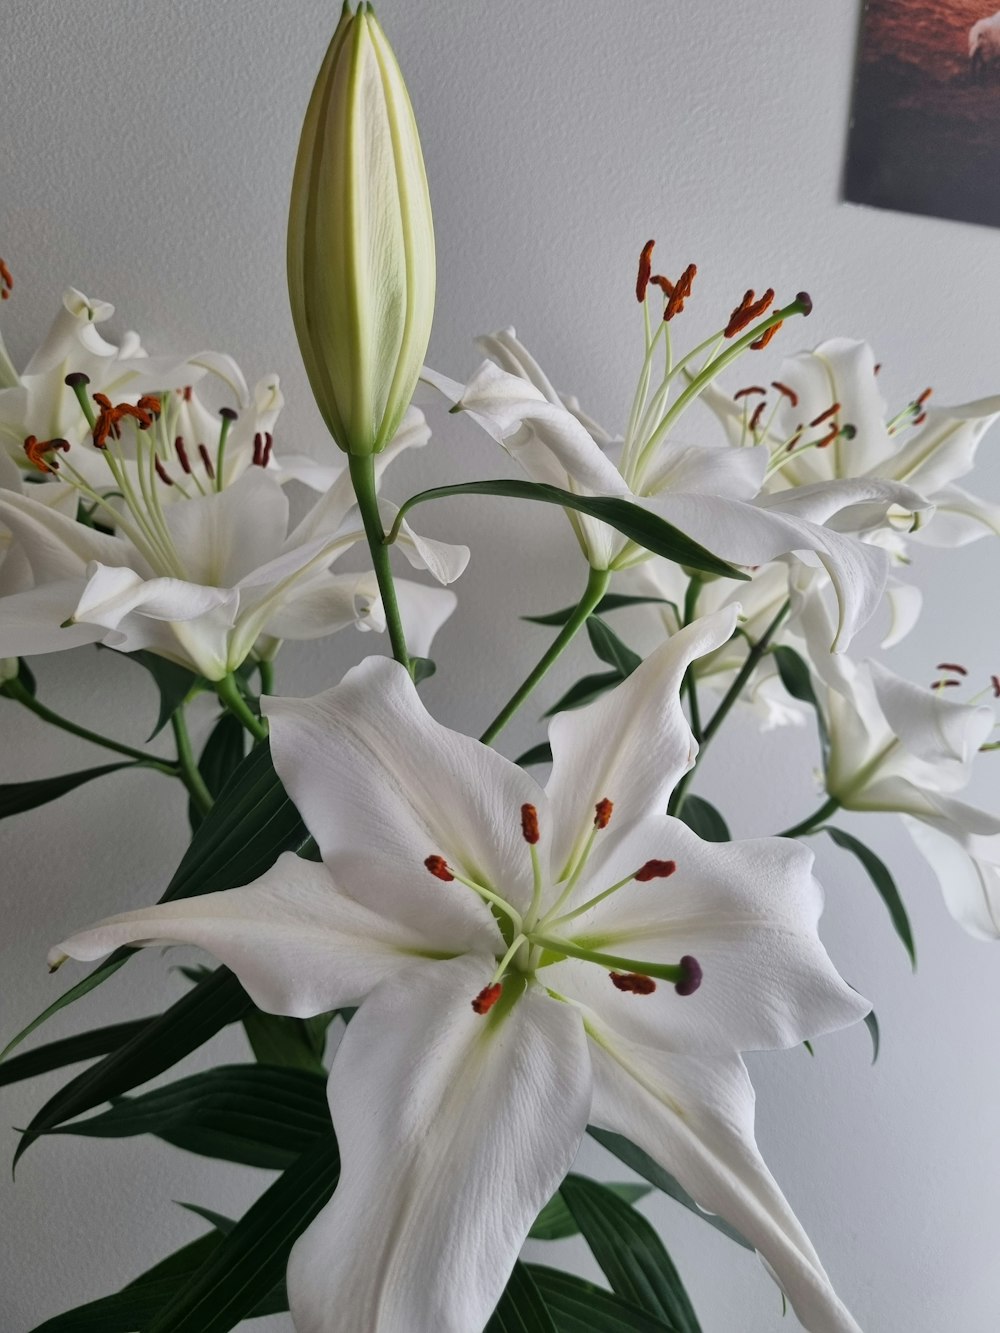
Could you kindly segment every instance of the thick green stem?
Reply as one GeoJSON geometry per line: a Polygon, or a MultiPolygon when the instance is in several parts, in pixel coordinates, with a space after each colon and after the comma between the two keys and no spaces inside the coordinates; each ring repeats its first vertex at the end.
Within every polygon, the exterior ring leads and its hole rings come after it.
{"type": "Polygon", "coordinates": [[[266,722],[251,710],[241,692],[235,676],[231,674],[214,683],[219,699],[224,705],[243,725],[256,741],[267,740],[268,732],[266,722]]]}
{"type": "Polygon", "coordinates": [[[671,798],[669,809],[670,814],[679,815],[686,799],[688,789],[705,751],[741,694],[757,666],[768,650],[771,642],[789,612],[789,602],[785,601],[757,643],[752,646],[745,662],[702,733],[699,753],[695,765],[680,781],[671,798]]]}
{"type": "Polygon", "coordinates": [[[792,838],[799,837],[814,831],[841,808],[841,803],[836,797],[830,796],[825,803],[810,816],[778,834],[779,837],[792,838]]]}
{"type": "MultiPolygon", "coordinates": [[[[696,741],[701,742],[702,730],[696,673],[692,662],[686,670],[683,687],[687,694],[688,699],[691,729],[696,741]]],[[[692,576],[686,590],[683,615],[685,626],[691,624],[696,617],[697,603],[704,581],[696,576],[692,576]]]]}
{"type": "Polygon", "coordinates": [[[260,682],[261,694],[274,694],[275,670],[273,661],[267,660],[261,660],[258,664],[260,682]]]}
{"type": "Polygon", "coordinates": [[[213,799],[201,775],[193,752],[182,704],[171,717],[171,723],[177,749],[178,775],[187,789],[193,803],[202,815],[206,815],[213,805],[213,799]]]}
{"type": "Polygon", "coordinates": [[[374,460],[374,455],[348,455],[350,475],[360,511],[379,588],[393,655],[409,672],[411,667],[401,618],[396,597],[390,561],[389,548],[378,508],[374,460]]]}
{"type": "Polygon", "coordinates": [[[138,749],[113,740],[70,721],[42,704],[17,680],[7,681],[3,689],[4,694],[20,703],[44,721],[84,740],[127,757],[172,777],[179,776],[178,767],[168,761],[159,760],[138,749]]]}
{"type": "Polygon", "coordinates": [[[585,592],[576,608],[556,638],[529,675],[479,739],[485,744],[491,744],[526,700],[571,641],[603,598],[611,576],[609,570],[598,570],[591,568],[585,592]]]}

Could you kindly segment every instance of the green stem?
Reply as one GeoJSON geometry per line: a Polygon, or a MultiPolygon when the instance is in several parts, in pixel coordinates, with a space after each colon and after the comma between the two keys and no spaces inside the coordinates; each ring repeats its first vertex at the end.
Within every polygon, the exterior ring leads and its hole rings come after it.
{"type": "Polygon", "coordinates": [[[786,600],[770,623],[757,643],[751,647],[745,662],[702,733],[699,753],[695,765],[680,781],[671,798],[669,810],[670,815],[679,815],[686,799],[688,789],[706,749],[738,699],[760,661],[768,650],[771,642],[789,612],[790,603],[786,600]]]}
{"type": "Polygon", "coordinates": [[[776,836],[787,838],[795,838],[814,831],[841,808],[841,803],[836,797],[830,796],[825,803],[810,816],[780,833],[776,836]]]}
{"type": "MultiPolygon", "coordinates": [[[[692,662],[686,670],[683,686],[688,698],[691,730],[697,742],[701,743],[702,731],[696,673],[692,662]]],[[[704,581],[696,576],[691,576],[685,596],[683,618],[685,626],[691,624],[696,617],[696,606],[704,581]]]]}
{"type": "Polygon", "coordinates": [[[206,815],[213,805],[213,799],[199,770],[192,748],[185,717],[183,704],[171,716],[171,723],[177,749],[178,775],[187,789],[193,803],[202,815],[206,815]]]}
{"type": "Polygon", "coordinates": [[[393,581],[388,544],[378,508],[374,459],[374,455],[348,455],[349,471],[360,511],[381,596],[390,641],[394,658],[410,672],[411,667],[393,581]]]}
{"type": "Polygon", "coordinates": [[[140,750],[116,741],[74,723],[58,714],[41,703],[17,680],[10,680],[4,685],[3,692],[6,696],[16,700],[44,721],[84,740],[132,759],[169,776],[179,776],[177,765],[157,759],[140,750]]]}
{"type": "Polygon", "coordinates": [[[274,690],[275,676],[275,669],[273,661],[263,660],[258,663],[258,667],[260,682],[261,694],[273,694],[274,690]]]}
{"type": "Polygon", "coordinates": [[[530,674],[480,737],[482,743],[491,744],[532,692],[574,637],[603,598],[611,578],[610,571],[590,568],[586,589],[579,603],[557,637],[540,659],[530,674]]]}
{"type": "Polygon", "coordinates": [[[240,690],[235,676],[231,674],[214,683],[218,697],[224,705],[243,725],[256,741],[267,740],[268,730],[266,723],[250,709],[240,690]]]}

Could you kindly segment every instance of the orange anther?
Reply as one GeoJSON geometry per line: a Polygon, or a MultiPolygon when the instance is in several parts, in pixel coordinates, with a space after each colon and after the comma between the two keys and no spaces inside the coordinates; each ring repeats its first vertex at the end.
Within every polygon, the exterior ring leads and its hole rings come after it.
{"type": "Polygon", "coordinates": [[[767,347],[776,335],[784,322],[779,320],[768,328],[756,339],[749,345],[751,350],[762,350],[767,347]]]}
{"type": "Polygon", "coordinates": [[[594,824],[595,828],[601,830],[607,827],[610,821],[613,810],[613,802],[607,798],[603,798],[595,805],[595,815],[594,824]]]}
{"type": "Polygon", "coordinates": [[[799,401],[797,393],[784,383],[776,381],[772,381],[772,387],[776,388],[782,395],[789,399],[792,407],[796,407],[799,401]]]}
{"type": "Polygon", "coordinates": [[[656,982],[650,977],[642,974],[632,973],[620,973],[611,971],[609,975],[610,979],[615,987],[623,992],[641,995],[647,995],[653,993],[656,989],[656,982]]]}
{"type": "Polygon", "coordinates": [[[685,269],[674,285],[673,291],[669,293],[663,318],[667,323],[683,310],[686,300],[691,294],[694,279],[697,273],[697,266],[691,262],[685,269]]]}
{"type": "Polygon", "coordinates": [[[431,855],[425,859],[424,865],[429,872],[437,878],[445,882],[449,882],[453,881],[455,877],[449,868],[445,859],[439,855],[431,855]]]}
{"type": "Polygon", "coordinates": [[[502,993],[502,984],[498,982],[485,986],[471,1002],[474,1012],[479,1015],[484,1015],[492,1009],[499,999],[502,993]]]}
{"type": "Polygon", "coordinates": [[[775,294],[773,288],[768,288],[760,298],[755,298],[754,289],[747,289],[740,303],[732,312],[728,323],[724,331],[724,336],[730,339],[747,327],[768,309],[774,299],[775,294]]]}
{"type": "Polygon", "coordinates": [[[70,446],[66,440],[61,438],[55,438],[48,440],[40,440],[33,434],[25,438],[23,447],[28,460],[40,471],[44,473],[53,473],[58,470],[58,461],[51,455],[58,451],[65,452],[69,450],[70,446]]]}
{"type": "Polygon", "coordinates": [[[635,881],[646,882],[656,878],[668,877],[676,871],[676,863],[672,860],[657,860],[653,859],[646,862],[634,875],[635,881]]]}
{"type": "Polygon", "coordinates": [[[8,267],[4,261],[0,258],[0,299],[5,300],[9,299],[10,293],[13,288],[13,277],[8,267]]]}
{"type": "Polygon", "coordinates": [[[539,843],[540,833],[537,808],[531,804],[524,804],[521,808],[521,822],[522,834],[526,842],[533,845],[539,843]]]}
{"type": "Polygon", "coordinates": [[[651,274],[651,259],[655,241],[650,238],[643,247],[640,255],[636,285],[636,300],[641,304],[645,301],[651,274]]]}

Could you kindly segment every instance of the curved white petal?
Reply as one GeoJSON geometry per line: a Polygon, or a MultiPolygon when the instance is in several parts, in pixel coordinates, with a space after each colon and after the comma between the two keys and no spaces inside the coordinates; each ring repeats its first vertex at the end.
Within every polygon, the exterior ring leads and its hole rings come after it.
{"type": "Polygon", "coordinates": [[[428,856],[440,855],[465,875],[524,908],[530,902],[533,882],[529,852],[521,832],[520,809],[526,802],[538,808],[543,836],[539,849],[544,865],[552,825],[544,791],[521,769],[481,743],[440,725],[427,713],[405,668],[388,659],[371,657],[349,672],[339,685],[311,699],[266,698],[262,706],[271,723],[271,743],[275,767],[337,879],[376,910],[418,924],[426,911],[447,910],[466,923],[470,948],[492,952],[500,936],[489,910],[474,892],[457,881],[445,883],[431,876],[423,864],[428,856]]]}
{"type": "Polygon", "coordinates": [[[976,497],[956,485],[946,487],[934,496],[935,508],[933,522],[926,524],[912,534],[913,539],[933,547],[959,547],[988,536],[1000,536],[1000,504],[976,497]]]}
{"type": "Polygon", "coordinates": [[[1000,415],[1000,395],[956,406],[940,408],[930,407],[926,409],[926,423],[890,458],[877,469],[877,474],[904,482],[928,495],[933,495],[973,469],[978,446],[982,438],[1000,415]]]}
{"type": "Polygon", "coordinates": [[[218,587],[232,587],[279,554],[285,542],[288,523],[288,499],[277,480],[260,468],[251,467],[233,483],[220,491],[168,505],[165,521],[190,581],[218,587]]]}
{"type": "Polygon", "coordinates": [[[994,710],[989,704],[975,705],[950,701],[941,691],[919,686],[902,678],[877,661],[871,661],[866,664],[870,673],[876,698],[888,725],[909,753],[922,760],[935,765],[967,766],[994,727],[994,710]]]}
{"type": "MultiPolygon", "coordinates": [[[[395,544],[413,568],[427,571],[440,583],[449,584],[457,580],[465,570],[470,558],[470,549],[465,545],[450,543],[421,536],[404,519],[395,544]]],[[[392,526],[399,509],[389,501],[383,500],[378,504],[383,523],[387,531],[392,526]]]]}
{"type": "Polygon", "coordinates": [[[923,595],[920,589],[915,586],[890,577],[886,590],[886,598],[890,615],[890,625],[881,645],[884,650],[895,646],[905,638],[915,626],[919,618],[923,603],[923,595]]]}
{"type": "Polygon", "coordinates": [[[615,829],[652,813],[664,813],[674,784],[693,764],[697,748],[680,704],[680,687],[688,664],[725,643],[734,631],[739,607],[734,604],[681,630],[654,652],[627,680],[586,707],[557,715],[549,726],[554,765],[546,788],[558,830],[552,854],[552,872],[559,879],[593,827],[595,805],[606,797],[615,803],[615,829]]]}
{"type": "Polygon", "coordinates": [[[533,385],[548,401],[566,408],[600,445],[612,443],[612,437],[591,417],[585,413],[574,396],[562,393],[555,389],[534,357],[517,337],[514,327],[508,327],[494,334],[479,336],[473,341],[482,353],[508,373],[523,378],[533,385]]]}
{"type": "Polygon", "coordinates": [[[751,500],[760,492],[770,455],[768,448],[763,445],[736,449],[725,447],[681,445],[673,441],[666,441],[657,452],[657,464],[639,489],[646,495],[655,495],[668,490],[688,493],[713,495],[738,500],[751,500]]]}
{"type": "Polygon", "coordinates": [[[336,1057],[329,1085],[330,1108],[341,1150],[342,1175],[332,1200],[295,1245],[288,1266],[288,1289],[294,1321],[299,1333],[477,1333],[487,1323],[533,1220],[569,1169],[583,1135],[591,1103],[590,1061],[579,1013],[531,988],[509,1009],[500,1004],[486,1017],[473,1013],[470,1002],[490,977],[492,959],[473,957],[424,966],[385,982],[365,1001],[350,1025],[336,1057]]]}
{"type": "Polygon", "coordinates": [[[754,1140],[754,1093],[742,1061],[736,1057],[708,1060],[668,1054],[626,1041],[589,1018],[594,1081],[593,1123],[625,1136],[671,1173],[704,1210],[724,1217],[754,1245],[787,1296],[804,1329],[812,1333],[862,1333],[859,1327],[835,1292],[812,1245],[764,1163],[754,1140]]]}
{"type": "Polygon", "coordinates": [[[436,634],[453,613],[457,605],[457,597],[450,589],[433,587],[403,579],[395,579],[396,595],[408,649],[413,656],[427,657],[436,634]]]}
{"type": "Polygon", "coordinates": [[[84,586],[83,578],[54,581],[0,598],[0,657],[31,656],[68,649],[100,640],[105,634],[103,627],[86,624],[66,624],[73,614],[84,586]]]}
{"type": "Polygon", "coordinates": [[[803,844],[781,837],[713,844],[703,841],[678,820],[662,816],[650,819],[615,837],[614,816],[578,883],[571,906],[579,905],[652,860],[673,860],[677,868],[670,877],[630,883],[594,908],[552,933],[591,949],[647,963],[677,963],[687,954],[698,960],[704,977],[697,992],[679,997],[669,982],[659,981],[653,995],[638,995],[617,990],[602,967],[572,958],[542,969],[541,980],[558,992],[589,1006],[611,1027],[650,1046],[693,1054],[787,1047],[860,1020],[872,1007],[840,978],[816,932],[823,903],[822,890],[812,875],[813,855],[803,844]]]}
{"type": "Polygon", "coordinates": [[[941,821],[936,824],[904,815],[903,821],[915,843],[937,877],[948,910],[970,935],[982,940],[993,941],[1000,939],[1000,831],[984,836],[970,835],[956,825],[941,821]]]}
{"type": "Polygon", "coordinates": [[[320,576],[292,586],[265,622],[266,634],[282,639],[307,640],[322,637],[340,630],[352,624],[374,628],[384,628],[384,618],[381,613],[377,579],[372,571],[340,575],[323,571],[320,576]]]}
{"type": "Polygon", "coordinates": [[[37,584],[82,576],[91,560],[112,565],[130,565],[135,559],[131,545],[120,538],[99,532],[29,495],[3,489],[0,493],[0,523],[12,532],[21,545],[30,564],[37,584]]]}
{"type": "Polygon", "coordinates": [[[441,957],[442,941],[381,916],[343,891],[324,865],[306,861],[290,852],[282,855],[272,868],[250,886],[165,903],[117,915],[77,933],[49,952],[50,967],[69,957],[89,963],[125,945],[188,944],[205,950],[233,970],[257,1006],[268,1012],[297,1017],[309,1017],[361,1001],[374,986],[435,956],[441,957]]]}
{"type": "Polygon", "coordinates": [[[210,587],[171,578],[144,579],[130,567],[111,567],[96,563],[88,569],[89,578],[74,611],[74,619],[112,629],[117,629],[125,617],[134,611],[157,620],[170,621],[194,620],[220,610],[228,624],[234,623],[239,594],[229,589],[210,587]]]}

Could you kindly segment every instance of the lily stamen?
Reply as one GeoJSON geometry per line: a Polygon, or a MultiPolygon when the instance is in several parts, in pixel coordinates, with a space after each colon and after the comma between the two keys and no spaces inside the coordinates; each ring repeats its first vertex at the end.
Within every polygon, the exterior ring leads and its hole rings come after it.
{"type": "Polygon", "coordinates": [[[25,438],[23,448],[28,460],[42,473],[53,473],[59,470],[59,461],[53,456],[57,452],[67,452],[70,447],[69,442],[61,438],[55,438],[43,441],[38,440],[33,434],[25,438]]]}
{"type": "Polygon", "coordinates": [[[474,1012],[479,1015],[485,1015],[491,1010],[500,998],[503,988],[501,983],[492,983],[483,988],[471,1002],[474,1012]]]}
{"type": "Polygon", "coordinates": [[[637,871],[595,895],[579,906],[560,916],[556,914],[568,896],[563,894],[542,923],[543,928],[561,925],[582,915],[598,904],[633,882],[647,882],[657,878],[667,878],[676,871],[676,863],[671,860],[649,860],[637,871]]]}
{"type": "Polygon", "coordinates": [[[523,930],[523,920],[520,913],[502,897],[492,890],[463,875],[448,863],[444,857],[434,854],[425,859],[424,866],[434,877],[447,883],[455,881],[470,889],[486,902],[494,906],[510,920],[517,935],[521,935],[523,930]]]}
{"type": "Polygon", "coordinates": [[[4,261],[0,258],[0,299],[4,300],[8,300],[13,289],[13,277],[8,267],[4,261]]]}
{"type": "Polygon", "coordinates": [[[626,993],[641,995],[647,995],[656,991],[656,983],[651,977],[636,973],[622,973],[611,971],[608,977],[616,988],[626,993]]]}
{"type": "Polygon", "coordinates": [[[699,988],[704,974],[699,963],[693,956],[684,955],[678,964],[664,964],[634,960],[589,949],[562,938],[536,935],[533,941],[559,954],[594,963],[615,972],[660,979],[671,982],[679,995],[689,996],[699,988]]]}

